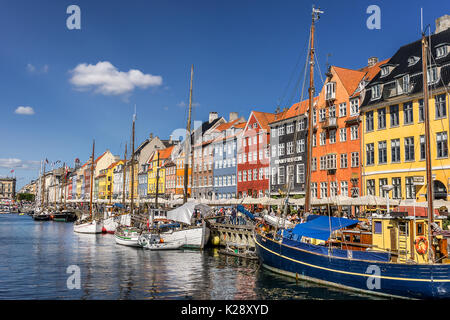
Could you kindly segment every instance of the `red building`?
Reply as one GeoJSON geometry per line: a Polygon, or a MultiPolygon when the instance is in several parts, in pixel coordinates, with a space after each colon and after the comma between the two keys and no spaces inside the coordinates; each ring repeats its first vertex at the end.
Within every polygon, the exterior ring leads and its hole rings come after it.
{"type": "Polygon", "coordinates": [[[237,172],[237,192],[238,198],[242,198],[248,196],[256,198],[262,197],[269,194],[270,153],[269,149],[270,137],[270,130],[269,123],[275,120],[275,114],[262,112],[252,111],[245,126],[240,139],[238,139],[237,172]]]}

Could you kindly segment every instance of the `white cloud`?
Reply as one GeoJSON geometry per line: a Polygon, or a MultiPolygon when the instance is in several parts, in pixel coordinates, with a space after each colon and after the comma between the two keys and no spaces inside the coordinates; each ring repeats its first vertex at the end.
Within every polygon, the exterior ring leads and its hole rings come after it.
{"type": "Polygon", "coordinates": [[[27,160],[23,160],[15,158],[0,158],[0,168],[6,168],[10,169],[14,168],[23,169],[35,169],[39,168],[40,163],[39,161],[27,160]]]}
{"type": "Polygon", "coordinates": [[[16,108],[15,112],[16,114],[25,115],[33,115],[35,113],[33,108],[29,106],[20,106],[16,108]]]}
{"type": "Polygon", "coordinates": [[[140,70],[132,69],[127,72],[118,71],[116,67],[107,61],[100,61],[95,65],[83,63],[78,65],[71,71],[72,75],[70,82],[78,89],[84,90],[93,88],[96,93],[100,93],[106,95],[119,95],[129,93],[136,87],[144,89],[151,86],[160,86],[162,83],[162,77],[149,74],[143,74],[140,70]]]}
{"type": "Polygon", "coordinates": [[[47,73],[49,68],[50,67],[46,64],[39,70],[38,71],[37,67],[30,63],[28,63],[26,67],[27,71],[30,73],[47,73]]]}
{"type": "Polygon", "coordinates": [[[26,69],[27,67],[27,71],[31,72],[31,73],[35,71],[36,69],[32,64],[28,63],[26,69]]]}
{"type": "MultiPolygon", "coordinates": [[[[187,104],[183,101],[182,101],[178,103],[177,106],[183,108],[187,106],[187,104]]],[[[192,104],[193,107],[197,107],[201,105],[200,104],[195,102],[193,103],[192,104]]]]}

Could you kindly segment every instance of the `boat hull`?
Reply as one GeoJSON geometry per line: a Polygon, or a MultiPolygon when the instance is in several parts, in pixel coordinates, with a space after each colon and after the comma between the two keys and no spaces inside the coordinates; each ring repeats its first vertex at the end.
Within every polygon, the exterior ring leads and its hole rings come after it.
{"type": "Polygon", "coordinates": [[[264,267],[278,273],[296,278],[359,292],[383,296],[421,299],[450,298],[450,264],[436,264],[430,265],[420,264],[404,264],[388,262],[358,260],[354,259],[329,256],[304,250],[279,242],[256,233],[254,239],[257,253],[264,267]]]}
{"type": "Polygon", "coordinates": [[[78,224],[74,224],[74,232],[78,233],[89,234],[95,234],[102,233],[102,223],[94,220],[89,222],[78,224]]]}
{"type": "Polygon", "coordinates": [[[133,230],[129,232],[125,230],[117,230],[114,234],[116,243],[121,245],[128,246],[136,247],[140,247],[139,240],[140,233],[133,230]]]}
{"type": "Polygon", "coordinates": [[[110,217],[103,220],[103,231],[107,233],[114,234],[118,225],[118,224],[114,218],[115,217],[110,217]]]}
{"type": "Polygon", "coordinates": [[[176,243],[181,242],[183,243],[182,248],[203,249],[208,240],[209,232],[204,228],[207,228],[203,225],[201,226],[188,228],[179,230],[175,230],[167,232],[161,233],[161,237],[165,242],[172,243],[176,243]]]}

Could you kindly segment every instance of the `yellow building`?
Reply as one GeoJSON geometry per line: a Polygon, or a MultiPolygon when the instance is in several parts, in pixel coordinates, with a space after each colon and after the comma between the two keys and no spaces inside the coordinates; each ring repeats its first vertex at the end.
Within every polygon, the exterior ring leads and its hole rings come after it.
{"type": "Polygon", "coordinates": [[[114,169],[119,165],[123,164],[125,162],[122,160],[120,160],[113,163],[109,166],[108,167],[106,173],[106,199],[111,200],[112,198],[114,186],[114,169]]]}
{"type": "MultiPolygon", "coordinates": [[[[400,48],[388,62],[380,66],[381,70],[367,86],[361,107],[362,135],[361,144],[363,188],[364,194],[384,196],[383,185],[394,186],[389,196],[395,199],[409,199],[421,202],[426,201],[425,124],[424,118],[421,42],[420,40],[400,48]]],[[[450,54],[443,55],[439,48],[445,47],[445,52],[449,52],[450,29],[431,35],[431,51],[433,64],[428,69],[429,97],[430,141],[433,181],[434,199],[446,199],[450,180],[450,161],[448,153],[449,112],[449,97],[442,83],[449,83],[450,61],[450,54]]]]}
{"type": "Polygon", "coordinates": [[[104,169],[100,171],[100,173],[96,179],[98,179],[98,199],[107,199],[106,193],[107,183],[106,175],[107,173],[107,169],[104,169]]]}
{"type": "Polygon", "coordinates": [[[127,197],[129,199],[131,199],[132,182],[133,184],[133,199],[137,199],[138,197],[138,165],[139,167],[138,161],[135,160],[133,165],[134,167],[133,182],[130,178],[128,178],[132,176],[132,172],[131,161],[127,161],[127,182],[128,180],[127,197]]]}
{"type": "Polygon", "coordinates": [[[157,183],[158,185],[158,196],[165,194],[165,173],[166,167],[165,169],[164,165],[166,161],[170,160],[170,156],[173,149],[173,146],[160,150],[155,150],[150,157],[148,161],[148,196],[156,196],[157,183]]]}

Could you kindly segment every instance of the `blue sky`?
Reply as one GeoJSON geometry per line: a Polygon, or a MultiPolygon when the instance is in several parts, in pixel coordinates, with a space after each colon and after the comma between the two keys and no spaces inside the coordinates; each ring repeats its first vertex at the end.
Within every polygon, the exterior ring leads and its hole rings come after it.
{"type": "MultiPolygon", "coordinates": [[[[96,155],[108,148],[115,154],[123,155],[124,143],[130,140],[131,122],[135,104],[137,109],[136,135],[137,145],[151,133],[166,139],[174,130],[186,126],[190,65],[194,63],[194,120],[205,121],[210,110],[228,118],[229,112],[236,111],[247,118],[251,110],[273,112],[277,106],[288,107],[301,96],[295,84],[302,76],[311,19],[312,1],[258,1],[254,0],[204,1],[104,1],[96,0],[84,1],[0,0],[0,158],[0,176],[8,175],[14,168],[19,188],[37,176],[40,159],[58,160],[72,164],[77,156],[83,162],[90,156],[92,139],[96,139],[96,155]],[[77,4],[81,10],[81,30],[69,30],[66,26],[67,6],[77,4]],[[20,106],[32,108],[32,114],[15,113],[20,106]]],[[[331,64],[348,68],[359,68],[365,66],[369,57],[374,56],[384,59],[394,54],[398,47],[420,38],[420,7],[424,9],[424,24],[430,24],[434,32],[434,19],[450,12],[450,2],[429,0],[391,1],[315,1],[324,12],[316,26],[316,51],[323,77],[327,60],[331,64]],[[368,5],[378,5],[381,10],[381,30],[369,30],[366,26],[368,5]]],[[[315,85],[320,89],[322,82],[318,73],[315,85]]]]}

